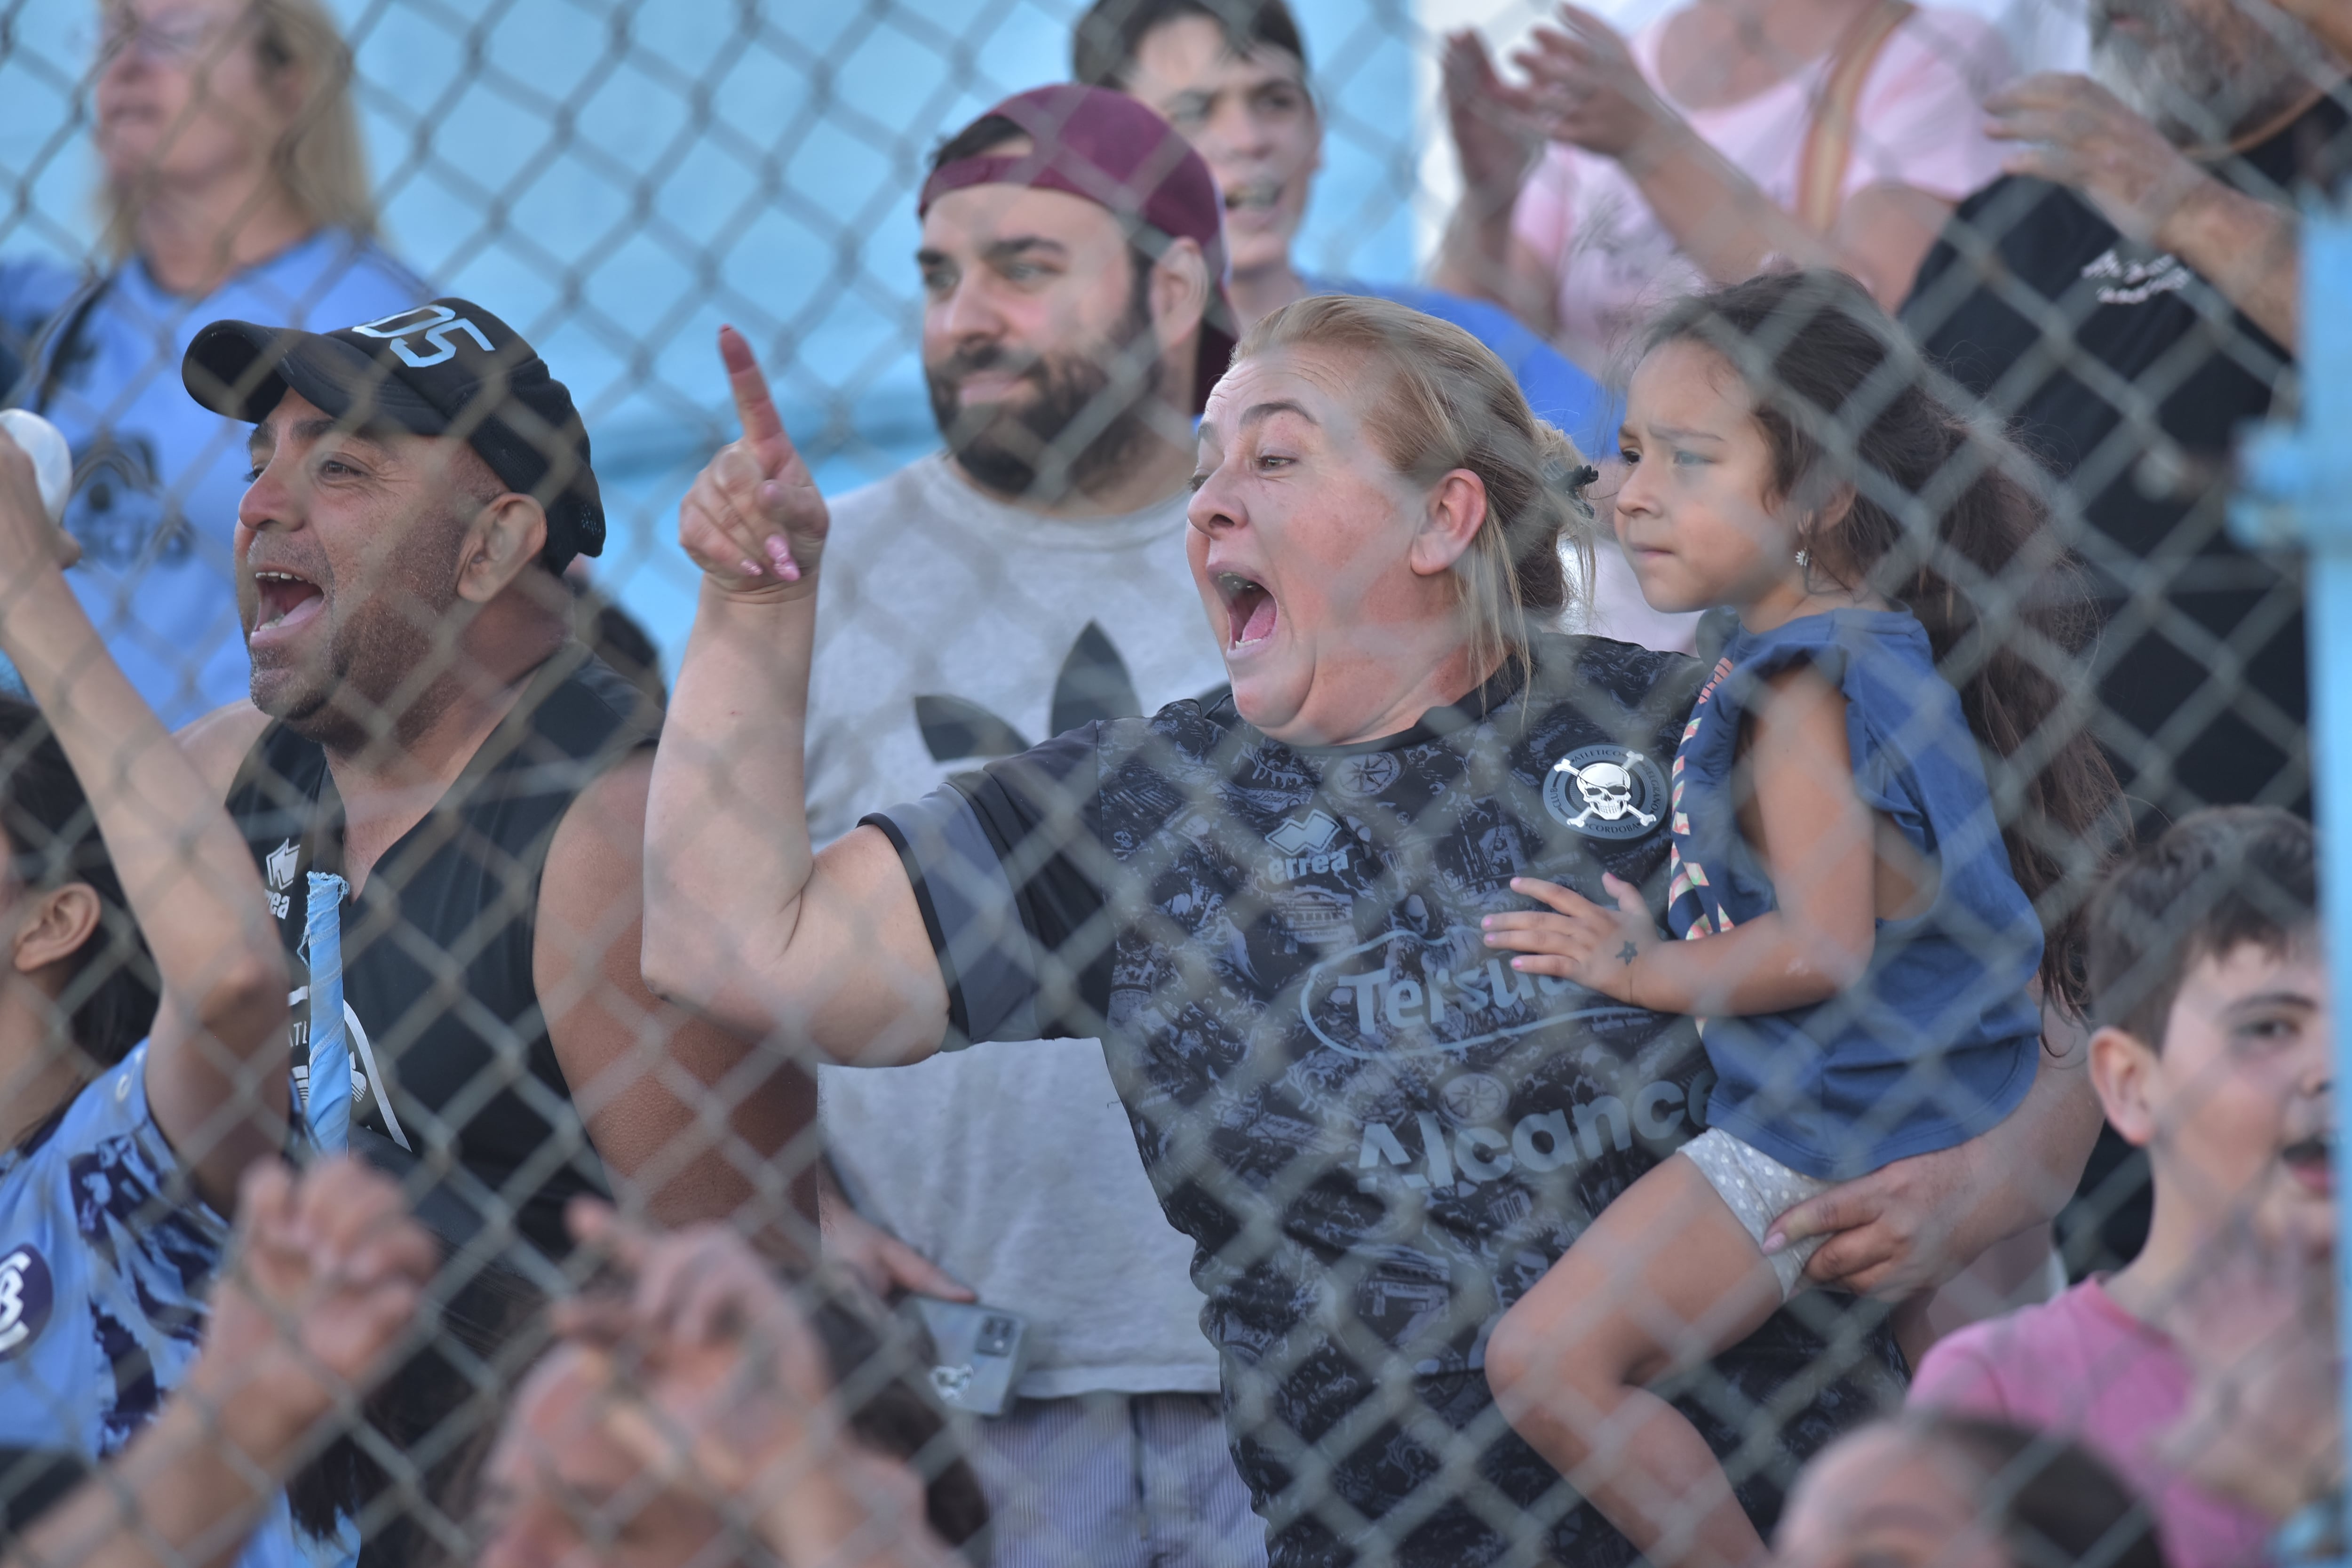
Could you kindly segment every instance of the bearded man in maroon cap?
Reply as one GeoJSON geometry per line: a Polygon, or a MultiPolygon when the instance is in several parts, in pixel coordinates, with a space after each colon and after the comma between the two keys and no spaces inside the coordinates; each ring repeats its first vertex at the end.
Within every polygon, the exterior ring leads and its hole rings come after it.
{"type": "MultiPolygon", "coordinates": [[[[1219,190],[1203,161],[1151,110],[1116,92],[1064,85],[1016,95],[952,136],[939,150],[922,194],[923,364],[944,448],[854,494],[834,500],[807,734],[809,826],[819,844],[850,831],[864,813],[934,788],[949,776],[1095,719],[1138,714],[1223,686],[1225,675],[1184,557],[1194,417],[1234,346],[1219,190]]],[[[1026,1357],[1005,1413],[978,1424],[998,1564],[1264,1563],[1264,1528],[1227,1454],[1215,1354],[1198,1326],[1202,1299],[1188,1277],[1192,1248],[1164,1220],[1096,1041],[983,1046],[903,1069],[824,1068],[822,1114],[840,1190],[828,1194],[827,1251],[881,1289],[971,1299],[1023,1320],[1026,1357]]],[[[988,1400],[987,1373],[1005,1358],[976,1357],[965,1401],[988,1400]]]]}

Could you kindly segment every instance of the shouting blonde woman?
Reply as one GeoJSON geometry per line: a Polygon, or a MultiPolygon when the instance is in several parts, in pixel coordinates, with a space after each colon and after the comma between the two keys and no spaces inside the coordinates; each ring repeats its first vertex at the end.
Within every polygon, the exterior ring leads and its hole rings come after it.
{"type": "MultiPolygon", "coordinates": [[[[1485,916],[1524,907],[1514,879],[1540,876],[1599,892],[1608,872],[1663,905],[1670,836],[1667,767],[1703,672],[1687,658],[1547,630],[1569,605],[1560,542],[1589,545],[1588,471],[1565,437],[1536,420],[1502,363],[1463,331],[1382,300],[1319,295],[1278,309],[1253,326],[1207,403],[1189,517],[1192,574],[1233,682],[1230,695],[1087,725],[883,812],[814,856],[802,807],[802,727],[828,517],[740,338],[723,339],[745,433],[706,468],[682,508],[681,539],[706,575],[650,793],[644,973],[656,992],[840,1061],[880,1068],[992,1038],[1100,1037],[1168,1219],[1195,1241],[1205,1331],[1221,1350],[1231,1436],[1278,1568],[1371,1558],[1417,1566],[1528,1557],[1600,1568],[1634,1553],[1496,1413],[1484,1369],[1490,1329],[1600,1209],[1698,1129],[1705,1058],[1690,1025],[1521,970],[1486,941],[1485,916]]],[[[2053,1210],[2074,1175],[2036,1185],[2018,1173],[2088,1142],[2096,1110],[2052,1079],[1995,1134],[1834,1189],[1781,1220],[1793,1237],[1838,1229],[1811,1265],[1822,1281],[1907,1294],[2053,1210]]],[[[1786,1406],[1774,1461],[1748,1468],[1742,1498],[1766,1528],[1778,1505],[1769,1476],[1864,1418],[1900,1374],[1892,1344],[1866,1328],[1842,1360],[1816,1330],[1782,1313],[1716,1363],[1717,1396],[1684,1405],[1720,1451],[1743,1441],[1725,1410],[1786,1406]]]]}

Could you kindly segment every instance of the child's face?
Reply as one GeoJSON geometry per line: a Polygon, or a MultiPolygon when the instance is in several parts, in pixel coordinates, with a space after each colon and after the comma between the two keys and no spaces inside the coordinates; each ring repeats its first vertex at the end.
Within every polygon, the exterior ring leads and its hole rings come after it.
{"type": "Polygon", "coordinates": [[[1726,604],[1743,608],[1785,588],[1801,593],[1796,526],[1784,507],[1768,502],[1775,485],[1771,455],[1736,373],[1719,354],[1699,344],[1672,341],[1644,357],[1633,377],[1619,447],[1625,472],[1615,497],[1615,527],[1647,602],[1659,612],[1687,612],[1726,604]]]}
{"type": "Polygon", "coordinates": [[[1988,1525],[1985,1489],[1959,1462],[1890,1425],[1854,1432],[1822,1453],[1801,1473],[1775,1535],[1777,1568],[2004,1568],[2011,1557],[1988,1525]]]}
{"type": "Polygon", "coordinates": [[[2194,1218],[2200,1232],[2246,1223],[2266,1241],[2324,1247],[2333,1236],[2333,1186],[2327,1143],[2332,1129],[2327,991],[2315,942],[2307,937],[2282,954],[2251,942],[2192,964],[2171,1007],[2161,1053],[2117,1029],[2103,1029],[2093,1041],[2094,1072],[2111,1120],[2128,1142],[2148,1148],[2161,1204],[2194,1218]]]}

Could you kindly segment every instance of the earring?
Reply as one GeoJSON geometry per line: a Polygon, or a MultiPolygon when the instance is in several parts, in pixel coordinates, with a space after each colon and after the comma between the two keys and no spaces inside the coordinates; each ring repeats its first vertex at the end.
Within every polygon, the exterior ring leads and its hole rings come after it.
{"type": "Polygon", "coordinates": [[[1799,549],[1795,553],[1794,558],[1795,563],[1801,568],[1807,567],[1809,563],[1809,552],[1804,549],[1799,549]]]}

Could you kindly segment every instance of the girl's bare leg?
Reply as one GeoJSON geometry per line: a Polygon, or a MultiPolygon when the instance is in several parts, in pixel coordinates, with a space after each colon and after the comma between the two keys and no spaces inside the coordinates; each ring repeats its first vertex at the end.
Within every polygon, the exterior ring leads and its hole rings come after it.
{"type": "Polygon", "coordinates": [[[1671,1156],[1639,1180],[1596,1220],[1538,1285],[1505,1315],[1489,1342],[1486,1368],[1500,1407],[1512,1426],[1660,1568],[1755,1568],[1766,1551],[1710,1447],[1687,1418],[1643,1385],[1709,1359],[1750,1334],[1782,1304],[1779,1277],[1748,1232],[1691,1160],[1671,1156]]]}

